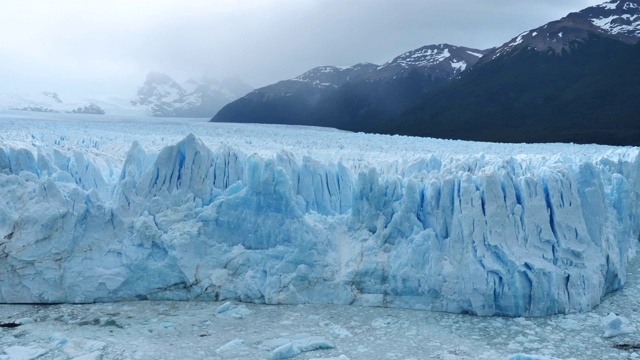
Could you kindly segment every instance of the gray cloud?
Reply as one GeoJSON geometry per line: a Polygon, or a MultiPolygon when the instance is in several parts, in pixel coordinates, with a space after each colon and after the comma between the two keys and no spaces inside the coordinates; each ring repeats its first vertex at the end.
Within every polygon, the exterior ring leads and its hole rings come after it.
{"type": "Polygon", "coordinates": [[[297,75],[315,66],[327,64],[348,65],[360,62],[382,63],[401,53],[424,45],[442,42],[480,48],[497,46],[524,31],[602,1],[596,0],[426,0],[220,0],[216,1],[192,0],[87,1],[75,0],[7,0],[0,3],[0,62],[1,92],[49,89],[63,91],[84,91],[94,95],[119,93],[124,96],[133,93],[148,71],[163,71],[181,79],[206,73],[219,78],[237,75],[257,87],[297,75]]]}

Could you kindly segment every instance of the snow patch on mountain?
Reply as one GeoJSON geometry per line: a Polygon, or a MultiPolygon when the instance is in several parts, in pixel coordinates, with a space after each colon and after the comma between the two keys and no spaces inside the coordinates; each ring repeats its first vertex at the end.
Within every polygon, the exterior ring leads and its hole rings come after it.
{"type": "Polygon", "coordinates": [[[435,48],[435,49],[424,48],[413,52],[408,52],[386,64],[397,63],[404,67],[415,66],[426,66],[436,64],[441,62],[450,57],[451,55],[448,48],[441,48],[439,49],[435,48]]]}
{"type": "Polygon", "coordinates": [[[486,51],[444,44],[431,45],[407,52],[380,66],[377,70],[382,73],[387,68],[401,67],[408,69],[416,68],[430,75],[444,77],[452,77],[463,71],[477,62],[478,58],[482,56],[486,51]]]}
{"type": "Polygon", "coordinates": [[[360,63],[353,66],[346,67],[332,66],[322,66],[314,68],[291,80],[296,81],[302,81],[313,85],[318,88],[336,88],[341,85],[350,80],[354,80],[367,73],[375,69],[378,65],[367,63],[360,63]]]}
{"type": "Polygon", "coordinates": [[[596,7],[600,7],[610,10],[616,9],[619,3],[619,1],[614,2],[616,3],[611,2],[607,2],[602,4],[596,5],[596,7]]]}
{"type": "Polygon", "coordinates": [[[607,34],[611,35],[624,41],[635,43],[640,39],[640,3],[636,0],[634,1],[611,1],[592,7],[587,8],[573,15],[575,17],[583,17],[587,19],[597,28],[607,34]]]}
{"type": "Polygon", "coordinates": [[[451,61],[451,65],[453,69],[454,68],[456,72],[461,72],[465,70],[467,66],[467,63],[463,61],[455,62],[457,61],[451,61]]]}
{"type": "Polygon", "coordinates": [[[509,51],[518,45],[522,44],[524,41],[524,37],[530,33],[530,31],[525,31],[508,43],[496,50],[492,57],[493,58],[495,58],[509,51]]]}
{"type": "Polygon", "coordinates": [[[640,14],[632,15],[624,14],[626,15],[618,16],[613,15],[606,18],[597,18],[591,19],[592,23],[597,26],[611,34],[626,33],[634,33],[640,37],[640,14]]]}
{"type": "MultiPolygon", "coordinates": [[[[321,66],[310,70],[291,80],[306,82],[319,89],[336,88],[348,81],[363,79],[369,81],[398,77],[415,68],[429,75],[449,78],[456,75],[475,63],[486,51],[443,44],[422,47],[405,53],[381,65],[377,65],[369,63],[360,63],[350,67],[328,66],[321,66]]],[[[288,81],[280,82],[280,87],[287,87],[288,81]]]]}

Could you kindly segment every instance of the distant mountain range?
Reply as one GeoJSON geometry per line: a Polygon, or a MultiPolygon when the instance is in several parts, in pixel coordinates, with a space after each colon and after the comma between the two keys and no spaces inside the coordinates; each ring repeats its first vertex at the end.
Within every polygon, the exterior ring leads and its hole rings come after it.
{"type": "Polygon", "coordinates": [[[640,118],[638,105],[640,95],[640,1],[611,1],[588,8],[524,33],[490,52],[456,82],[425,98],[396,117],[390,118],[385,126],[372,130],[377,132],[485,141],[514,142],[567,142],[621,145],[640,145],[640,118]]]}
{"type": "Polygon", "coordinates": [[[588,8],[519,35],[501,46],[484,51],[443,44],[424,47],[404,54],[381,66],[362,64],[347,68],[323,67],[314,69],[296,78],[258,89],[227,105],[214,116],[211,121],[277,123],[329,126],[347,130],[485,141],[518,142],[565,142],[640,145],[640,124],[637,105],[640,99],[640,0],[610,1],[588,8]]]}
{"type": "Polygon", "coordinates": [[[58,112],[71,113],[94,114],[105,114],[105,110],[91,101],[82,99],[82,100],[63,101],[57,93],[53,92],[43,92],[38,94],[28,95],[0,95],[0,108],[11,110],[45,112],[58,112]]]}
{"type": "Polygon", "coordinates": [[[138,90],[136,98],[131,101],[131,105],[145,107],[151,116],[162,117],[209,117],[230,102],[241,97],[253,89],[238,78],[232,78],[221,81],[208,77],[204,77],[199,80],[191,79],[182,85],[179,84],[166,74],[155,72],[148,74],[145,83],[138,90]]]}
{"type": "Polygon", "coordinates": [[[483,50],[441,44],[427,46],[405,53],[382,65],[363,63],[348,67],[323,66],[315,68],[293,79],[283,81],[255,90],[222,108],[212,120],[218,122],[270,123],[327,126],[356,131],[366,131],[377,125],[375,121],[398,115],[401,110],[412,104],[429,92],[442,87],[478,61],[487,52],[483,50]]]}
{"type": "Polygon", "coordinates": [[[66,96],[62,96],[55,92],[44,92],[33,94],[17,94],[0,95],[0,109],[26,111],[61,113],[69,113],[127,115],[163,117],[209,117],[214,114],[226,104],[250,92],[252,88],[237,78],[230,78],[219,81],[210,77],[204,77],[199,80],[191,79],[180,85],[166,74],[151,72],[147,76],[143,85],[139,88],[135,97],[100,99],[70,98],[66,96]]]}

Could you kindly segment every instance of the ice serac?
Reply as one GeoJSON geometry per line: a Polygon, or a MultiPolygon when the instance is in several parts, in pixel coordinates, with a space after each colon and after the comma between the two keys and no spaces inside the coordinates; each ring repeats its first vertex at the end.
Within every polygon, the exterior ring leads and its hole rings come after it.
{"type": "Polygon", "coordinates": [[[270,155],[243,152],[226,145],[211,149],[192,134],[154,154],[134,142],[120,167],[120,176],[111,176],[88,154],[44,147],[34,154],[28,149],[0,148],[0,303],[94,302],[138,299],[215,300],[231,299],[266,304],[329,303],[403,307],[484,315],[533,316],[591,310],[607,294],[624,286],[628,258],[634,254],[640,229],[638,195],[640,191],[640,160],[637,149],[620,148],[591,157],[545,156],[520,156],[507,159],[481,155],[440,159],[431,154],[406,165],[341,161],[333,162],[283,151],[270,155]]]}

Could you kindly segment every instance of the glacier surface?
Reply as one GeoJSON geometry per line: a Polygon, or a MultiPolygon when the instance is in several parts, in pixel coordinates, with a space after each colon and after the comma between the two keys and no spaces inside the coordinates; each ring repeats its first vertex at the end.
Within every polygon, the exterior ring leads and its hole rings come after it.
{"type": "Polygon", "coordinates": [[[532,316],[588,311],[600,302],[603,296],[624,286],[627,261],[635,253],[640,228],[638,218],[638,194],[640,190],[640,160],[638,149],[558,144],[538,145],[505,145],[358,134],[314,128],[232,124],[207,124],[197,120],[144,122],[136,118],[83,118],[43,114],[36,118],[1,111],[0,115],[0,303],[79,303],[141,299],[162,300],[232,300],[271,304],[325,303],[400,307],[485,315],[532,316]]]}

